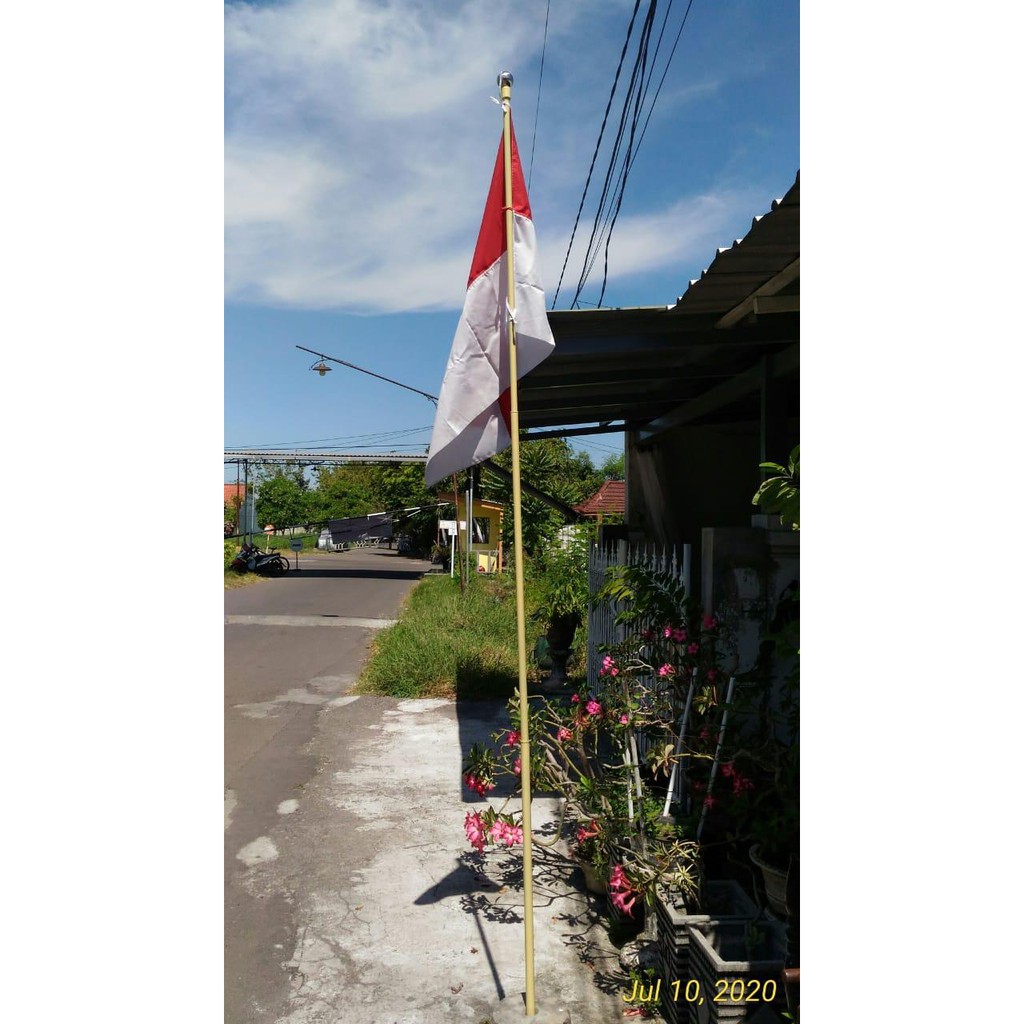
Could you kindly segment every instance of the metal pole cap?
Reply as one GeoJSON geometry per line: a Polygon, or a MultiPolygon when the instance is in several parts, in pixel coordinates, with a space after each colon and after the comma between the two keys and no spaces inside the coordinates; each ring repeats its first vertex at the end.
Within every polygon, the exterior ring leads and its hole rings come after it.
{"type": "Polygon", "coordinates": [[[507,84],[510,88],[513,84],[513,76],[511,72],[503,72],[498,75],[497,83],[500,87],[507,84]]]}

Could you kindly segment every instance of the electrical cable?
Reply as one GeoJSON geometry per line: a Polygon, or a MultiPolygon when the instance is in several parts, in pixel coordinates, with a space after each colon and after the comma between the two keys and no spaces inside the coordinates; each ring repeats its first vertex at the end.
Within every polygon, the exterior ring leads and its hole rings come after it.
{"type": "MultiPolygon", "coordinates": [[[[674,0],[668,0],[651,55],[651,46],[657,3],[651,0],[638,37],[637,50],[624,96],[604,181],[571,307],[578,308],[581,294],[603,247],[604,257],[602,284],[598,303],[584,303],[601,308],[607,284],[611,238],[620,213],[629,176],[641,146],[693,5],[693,0],[689,0],[652,98],[648,103],[674,0]]],[[[589,189],[598,151],[602,142],[638,11],[638,3],[634,9],[592,160],[555,295],[557,299],[589,189]]]]}
{"type": "MultiPolygon", "coordinates": [[[[642,88],[638,90],[638,81],[642,85],[646,70],[647,50],[654,19],[656,0],[651,0],[642,27],[628,87],[624,98],[615,140],[605,177],[605,182],[595,215],[594,223],[572,305],[574,308],[595,262],[599,251],[598,232],[624,135],[631,101],[635,107],[630,135],[630,146],[639,112],[636,108],[636,103],[642,95],[642,88]]],[[[628,146],[623,166],[629,163],[630,153],[628,146]]],[[[612,203],[616,198],[617,188],[612,193],[612,203]]],[[[608,222],[610,214],[605,217],[605,226],[608,222]]]]}
{"type": "MultiPolygon", "coordinates": [[[[598,303],[599,307],[606,289],[608,272],[608,257],[611,238],[621,205],[627,179],[642,142],[673,58],[694,0],[689,0],[688,4],[661,77],[638,140],[630,158],[623,166],[621,177],[621,187],[615,213],[608,228],[605,250],[604,273],[598,303]]],[[[655,53],[655,61],[661,44],[661,35],[655,53]]],[[[665,24],[663,21],[662,36],[664,33],[665,24]]],[[[666,22],[668,13],[666,10],[666,22]]],[[[644,96],[647,90],[645,86],[644,96]]]]}
{"type": "Polygon", "coordinates": [[[527,186],[527,193],[529,193],[532,183],[532,172],[539,117],[539,113],[546,49],[546,43],[550,10],[550,0],[548,0],[545,18],[543,41],[538,83],[537,100],[533,130],[527,186]]]}
{"type": "Polygon", "coordinates": [[[587,194],[606,125],[629,43],[640,4],[640,0],[636,0],[618,64],[593,155],[571,235],[562,269],[552,302],[552,309],[554,309],[558,296],[587,194]]]}

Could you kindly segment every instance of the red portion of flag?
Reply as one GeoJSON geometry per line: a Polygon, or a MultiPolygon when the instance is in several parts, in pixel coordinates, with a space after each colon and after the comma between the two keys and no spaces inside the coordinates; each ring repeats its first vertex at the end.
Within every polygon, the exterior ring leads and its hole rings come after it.
{"type": "MultiPolygon", "coordinates": [[[[477,243],[472,262],[467,287],[482,273],[488,269],[505,251],[503,141],[499,146],[494,170],[486,202],[477,243]]],[[[512,191],[514,212],[532,220],[532,215],[513,129],[511,135],[512,165],[512,191]]]]}

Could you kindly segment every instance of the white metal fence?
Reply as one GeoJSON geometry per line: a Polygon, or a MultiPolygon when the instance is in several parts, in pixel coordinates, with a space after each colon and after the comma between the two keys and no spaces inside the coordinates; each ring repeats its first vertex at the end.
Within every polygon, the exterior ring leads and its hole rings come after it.
{"type": "MultiPolygon", "coordinates": [[[[615,549],[591,547],[589,562],[589,582],[591,595],[598,591],[605,581],[608,567],[623,565],[645,565],[657,571],[667,572],[683,583],[687,597],[691,595],[691,545],[684,545],[681,552],[634,546],[621,542],[615,549]]],[[[597,686],[602,646],[619,642],[624,639],[624,628],[615,623],[615,618],[625,608],[618,602],[607,602],[597,606],[591,606],[588,617],[587,683],[592,689],[597,686]]],[[[650,742],[645,733],[639,732],[636,737],[638,754],[642,763],[648,753],[650,742]]],[[[678,773],[674,799],[681,800],[682,795],[683,775],[678,773]]],[[[642,681],[657,690],[665,685],[652,677],[642,681]]]]}

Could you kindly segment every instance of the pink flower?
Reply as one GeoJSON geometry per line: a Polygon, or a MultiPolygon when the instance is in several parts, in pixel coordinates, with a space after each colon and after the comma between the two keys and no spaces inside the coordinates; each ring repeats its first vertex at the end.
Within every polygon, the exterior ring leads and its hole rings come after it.
{"type": "Polygon", "coordinates": [[[614,865],[609,877],[608,886],[611,894],[610,899],[614,906],[627,915],[632,916],[632,909],[635,903],[637,893],[621,865],[614,865]]]}
{"type": "Polygon", "coordinates": [[[621,725],[626,725],[630,722],[627,714],[621,714],[619,720],[621,725]]]}
{"type": "Polygon", "coordinates": [[[571,698],[571,702],[574,703],[578,703],[580,702],[580,698],[579,694],[573,694],[571,698]]]}
{"type": "Polygon", "coordinates": [[[471,812],[466,815],[464,826],[468,841],[480,852],[483,852],[485,843],[485,836],[482,819],[479,812],[471,812]]]}
{"type": "Polygon", "coordinates": [[[674,669],[671,664],[665,663],[658,668],[658,675],[664,678],[674,674],[674,669]]]}
{"type": "Polygon", "coordinates": [[[685,629],[679,628],[672,630],[671,637],[674,642],[679,643],[685,641],[687,638],[687,633],[685,629]]]}
{"type": "Polygon", "coordinates": [[[516,844],[521,844],[523,841],[523,830],[521,826],[517,826],[509,825],[505,831],[505,839],[506,845],[510,847],[516,844]]]}
{"type": "Polygon", "coordinates": [[[483,796],[490,790],[495,789],[495,784],[474,776],[471,772],[465,776],[465,782],[468,787],[479,795],[483,796]]]}
{"type": "Polygon", "coordinates": [[[707,678],[709,682],[713,682],[717,677],[717,672],[714,668],[707,671],[707,678]]]}
{"type": "Polygon", "coordinates": [[[746,791],[754,788],[754,784],[752,779],[742,776],[737,772],[733,781],[733,791],[734,795],[739,795],[746,791]]]}
{"type": "Polygon", "coordinates": [[[616,892],[611,895],[610,899],[613,905],[628,916],[632,916],[633,912],[632,909],[636,900],[636,895],[625,892],[616,892]],[[631,896],[628,900],[626,896],[631,896]]]}
{"type": "Polygon", "coordinates": [[[521,774],[521,757],[517,757],[513,766],[513,770],[516,775],[521,774]]]}
{"type": "Polygon", "coordinates": [[[509,731],[503,745],[510,746],[517,746],[521,741],[521,737],[519,731],[509,731]]]}
{"type": "Polygon", "coordinates": [[[714,807],[717,802],[713,796],[709,795],[704,798],[704,806],[710,809],[714,807]]]}
{"type": "Polygon", "coordinates": [[[586,703],[586,710],[589,715],[594,716],[600,714],[601,710],[600,704],[596,700],[592,699],[586,703]]]}
{"type": "Polygon", "coordinates": [[[663,632],[663,637],[667,639],[672,637],[673,630],[671,626],[665,626],[663,632]]]}
{"type": "Polygon", "coordinates": [[[557,734],[557,739],[560,741],[564,741],[570,739],[573,733],[569,729],[564,727],[560,727],[557,734]]]}
{"type": "Polygon", "coordinates": [[[723,777],[728,778],[733,777],[735,770],[732,762],[721,764],[721,770],[723,777]]]}
{"type": "Polygon", "coordinates": [[[709,614],[705,614],[703,618],[702,627],[705,630],[714,630],[717,626],[717,620],[709,614]]]}
{"type": "Polygon", "coordinates": [[[695,654],[699,653],[699,644],[695,643],[690,643],[686,649],[688,654],[695,654]]]}

